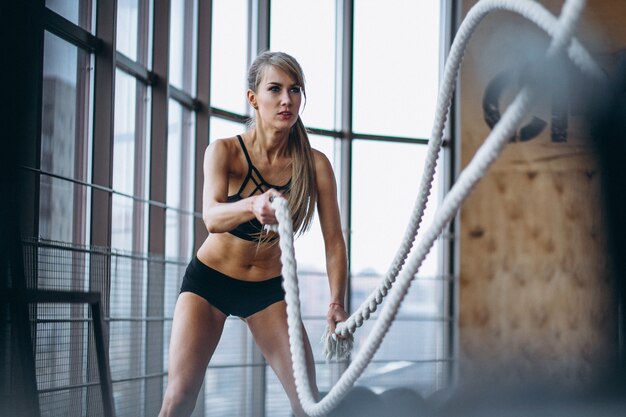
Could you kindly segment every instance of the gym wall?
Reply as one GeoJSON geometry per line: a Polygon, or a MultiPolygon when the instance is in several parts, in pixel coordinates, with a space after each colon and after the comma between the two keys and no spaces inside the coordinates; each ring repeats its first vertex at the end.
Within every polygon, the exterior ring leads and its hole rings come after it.
{"type": "MultiPolygon", "coordinates": [[[[459,348],[461,377],[524,381],[538,378],[568,385],[586,384],[611,366],[617,352],[617,309],[608,263],[606,227],[602,204],[602,168],[598,162],[587,116],[594,108],[591,84],[565,59],[553,71],[534,108],[503,153],[472,193],[461,209],[460,222],[459,348]]],[[[459,144],[461,170],[467,165],[511,100],[525,77],[541,61],[549,41],[547,35],[532,23],[516,14],[502,11],[488,15],[473,35],[461,66],[459,97],[459,144]]],[[[626,2],[622,0],[589,0],[576,33],[577,37],[608,75],[615,69],[619,53],[626,50],[626,2]]],[[[559,15],[563,0],[539,0],[552,14],[559,15]]],[[[463,17],[477,1],[462,0],[463,17]]]]}

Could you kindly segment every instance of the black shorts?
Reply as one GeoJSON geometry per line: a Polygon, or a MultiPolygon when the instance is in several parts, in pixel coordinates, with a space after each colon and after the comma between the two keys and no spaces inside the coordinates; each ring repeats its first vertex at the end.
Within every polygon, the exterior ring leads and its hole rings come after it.
{"type": "Polygon", "coordinates": [[[285,292],[282,285],[282,276],[256,282],[246,281],[230,277],[203,264],[195,255],[187,267],[179,293],[191,292],[202,297],[225,314],[245,318],[277,302],[285,299],[285,292]]]}

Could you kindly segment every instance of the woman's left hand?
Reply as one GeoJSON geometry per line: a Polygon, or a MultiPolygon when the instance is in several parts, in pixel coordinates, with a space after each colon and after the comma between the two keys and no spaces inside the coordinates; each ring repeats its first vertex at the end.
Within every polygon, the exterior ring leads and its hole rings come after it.
{"type": "MultiPolygon", "coordinates": [[[[348,315],[342,305],[338,303],[330,303],[327,315],[327,321],[330,332],[332,335],[335,331],[337,323],[347,321],[348,315]]],[[[341,335],[337,337],[343,338],[341,335]]]]}

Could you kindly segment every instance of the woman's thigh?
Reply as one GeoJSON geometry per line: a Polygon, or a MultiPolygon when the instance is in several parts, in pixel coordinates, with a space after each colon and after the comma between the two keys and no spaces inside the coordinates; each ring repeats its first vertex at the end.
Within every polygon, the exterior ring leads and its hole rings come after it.
{"type": "Polygon", "coordinates": [[[189,292],[184,292],[179,295],[176,305],[173,320],[169,352],[168,379],[168,389],[179,389],[185,391],[199,389],[203,381],[206,369],[220,339],[223,329],[226,316],[200,296],[189,292]]]}

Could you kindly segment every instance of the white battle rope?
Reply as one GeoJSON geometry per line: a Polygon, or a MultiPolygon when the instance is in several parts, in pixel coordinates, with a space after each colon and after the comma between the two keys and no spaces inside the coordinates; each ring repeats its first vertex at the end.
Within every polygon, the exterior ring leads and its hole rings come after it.
{"type": "MultiPolygon", "coordinates": [[[[537,84],[542,80],[536,77],[539,67],[529,79],[531,83],[523,87],[491,132],[472,160],[461,173],[458,180],[444,198],[430,226],[423,234],[404,268],[400,271],[412,247],[430,190],[444,127],[451,101],[452,93],[465,48],[475,28],[486,15],[495,10],[508,10],[519,14],[536,24],[552,37],[543,66],[566,51],[571,60],[586,74],[599,81],[604,80],[604,74],[578,42],[572,39],[573,30],[585,4],[585,0],[566,0],[558,20],[537,3],[529,0],[480,0],[469,12],[463,21],[453,42],[444,70],[444,77],[440,88],[433,129],[431,134],[425,166],[415,207],[405,234],[405,238],[387,274],[380,285],[345,323],[338,324],[336,335],[351,335],[371,314],[387,293],[389,298],[361,349],[341,376],[335,385],[321,401],[315,402],[307,374],[294,249],[292,223],[287,202],[282,198],[275,198],[272,204],[276,211],[280,241],[283,282],[286,293],[289,335],[295,382],[300,401],[305,412],[310,416],[323,416],[336,406],[361,374],[382,342],[416,273],[434,242],[454,216],[472,189],[499,155],[532,105],[537,91],[537,84]],[[388,292],[395,280],[398,275],[398,285],[392,292],[388,292]]],[[[326,355],[347,350],[332,344],[345,340],[327,336],[326,355]]]]}
{"type": "MultiPolygon", "coordinates": [[[[540,5],[529,0],[511,1],[497,1],[483,0],[471,9],[461,25],[452,45],[444,70],[443,82],[440,87],[439,95],[435,115],[435,121],[431,134],[417,198],[400,247],[397,252],[387,273],[379,286],[344,323],[338,325],[336,333],[344,335],[352,334],[375,311],[393,284],[412,246],[426,206],[442,141],[443,132],[452,97],[454,86],[464,51],[471,35],[475,28],[488,13],[497,9],[504,9],[518,13],[532,21],[554,38],[556,31],[556,19],[540,5]]],[[[604,74],[578,42],[572,39],[568,52],[570,59],[586,74],[597,80],[604,80],[604,74]]],[[[333,345],[335,338],[325,337],[327,344],[326,357],[331,359],[335,351],[346,351],[333,345]]]]}

